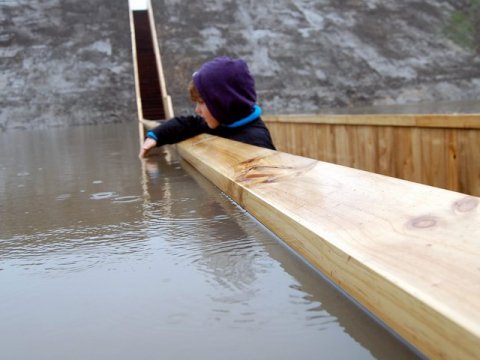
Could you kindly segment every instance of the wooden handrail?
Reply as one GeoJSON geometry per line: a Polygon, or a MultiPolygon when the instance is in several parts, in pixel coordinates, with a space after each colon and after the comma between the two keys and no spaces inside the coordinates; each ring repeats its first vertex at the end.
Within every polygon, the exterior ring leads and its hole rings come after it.
{"type": "Polygon", "coordinates": [[[181,156],[323,273],[386,324],[426,355],[433,358],[466,359],[477,358],[480,345],[480,272],[478,262],[480,253],[480,198],[292,155],[252,146],[208,135],[201,135],[178,144],[178,148],[181,156]]]}
{"type": "Polygon", "coordinates": [[[480,114],[367,114],[369,115],[361,114],[330,114],[318,115],[296,114],[290,115],[266,115],[263,118],[266,123],[282,123],[325,124],[348,125],[392,126],[411,127],[448,128],[473,129],[480,129],[480,114]]]}

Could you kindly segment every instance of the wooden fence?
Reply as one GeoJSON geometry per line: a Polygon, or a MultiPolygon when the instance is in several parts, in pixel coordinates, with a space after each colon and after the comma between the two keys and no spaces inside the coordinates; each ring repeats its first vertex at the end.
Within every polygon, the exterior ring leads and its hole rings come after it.
{"type": "Polygon", "coordinates": [[[480,195],[480,114],[466,114],[464,115],[289,115],[265,116],[264,119],[271,132],[275,144],[278,150],[333,163],[451,190],[478,196],[480,195]]]}

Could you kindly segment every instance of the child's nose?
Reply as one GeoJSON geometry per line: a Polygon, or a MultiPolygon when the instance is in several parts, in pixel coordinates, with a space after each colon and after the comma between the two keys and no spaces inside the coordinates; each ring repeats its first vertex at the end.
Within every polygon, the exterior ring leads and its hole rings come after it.
{"type": "Polygon", "coordinates": [[[195,107],[195,113],[199,115],[201,115],[201,111],[200,104],[197,103],[195,107]]]}

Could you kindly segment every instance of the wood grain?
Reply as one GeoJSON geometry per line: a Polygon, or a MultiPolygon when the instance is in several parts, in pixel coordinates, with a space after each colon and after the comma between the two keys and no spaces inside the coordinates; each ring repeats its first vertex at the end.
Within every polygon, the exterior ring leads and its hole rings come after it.
{"type": "Polygon", "coordinates": [[[177,145],[181,156],[317,268],[390,327],[429,357],[443,359],[476,359],[480,345],[480,204],[479,198],[315,160],[243,144],[207,135],[201,135],[177,145]]]}

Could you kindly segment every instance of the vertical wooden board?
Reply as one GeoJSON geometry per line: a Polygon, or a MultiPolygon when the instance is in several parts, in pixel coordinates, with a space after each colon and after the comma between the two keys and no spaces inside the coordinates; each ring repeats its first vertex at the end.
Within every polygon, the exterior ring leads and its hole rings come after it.
{"type": "Polygon", "coordinates": [[[305,143],[310,140],[309,139],[306,129],[308,125],[304,124],[302,124],[302,125],[298,130],[300,131],[294,131],[295,141],[297,152],[300,156],[305,156],[306,148],[305,143]]]}
{"type": "Polygon", "coordinates": [[[283,144],[283,148],[287,149],[287,151],[289,151],[293,148],[294,144],[294,137],[292,133],[291,135],[291,124],[287,123],[283,124],[282,125],[282,133],[281,131],[282,138],[284,142],[283,144]]]}
{"type": "Polygon", "coordinates": [[[303,156],[315,159],[317,158],[318,140],[316,134],[316,130],[318,126],[315,124],[305,124],[307,125],[305,129],[305,137],[303,140],[304,151],[304,155],[303,156]]]}
{"type": "Polygon", "coordinates": [[[317,132],[319,133],[318,142],[319,140],[319,145],[315,159],[330,162],[336,162],[336,150],[335,152],[336,144],[336,139],[334,130],[334,126],[326,124],[322,125],[319,124],[317,127],[317,132]]]}
{"type": "Polygon", "coordinates": [[[375,128],[371,126],[365,126],[361,125],[353,127],[352,141],[356,146],[354,157],[355,159],[354,166],[355,168],[372,172],[376,172],[377,170],[378,157],[377,150],[377,142],[376,137],[375,128]]]}
{"type": "Polygon", "coordinates": [[[319,126],[315,124],[307,124],[306,129],[305,138],[303,142],[305,149],[305,156],[313,159],[317,159],[318,155],[317,153],[318,145],[318,140],[316,135],[316,130],[319,126]]]}
{"type": "Polygon", "coordinates": [[[378,136],[377,127],[372,126],[368,126],[367,128],[368,132],[367,134],[368,138],[368,150],[371,154],[371,156],[369,160],[371,163],[368,168],[367,170],[369,171],[378,173],[378,136]]]}
{"type": "Polygon", "coordinates": [[[282,140],[283,138],[283,143],[282,147],[288,151],[288,152],[291,151],[294,145],[293,144],[292,135],[290,132],[290,128],[291,128],[290,124],[282,124],[281,130],[283,130],[280,133],[282,140]]]}
{"type": "Polygon", "coordinates": [[[400,174],[404,174],[404,168],[410,166],[411,150],[411,145],[405,144],[405,141],[403,141],[403,128],[394,128],[392,147],[393,151],[395,155],[394,167],[392,176],[397,177],[395,178],[400,178],[400,174]]]}
{"type": "Polygon", "coordinates": [[[297,154],[301,156],[307,157],[308,155],[308,143],[312,141],[313,139],[312,140],[313,134],[308,130],[312,127],[311,126],[310,124],[302,124],[302,125],[298,130],[300,131],[295,131],[296,143],[297,154]]]}
{"type": "Polygon", "coordinates": [[[292,124],[287,123],[285,124],[284,125],[284,131],[282,135],[284,136],[283,138],[285,142],[283,146],[288,152],[292,151],[295,145],[295,140],[294,136],[291,132],[292,126],[292,124]]]}
{"type": "Polygon", "coordinates": [[[289,152],[291,152],[295,145],[292,132],[292,128],[291,124],[284,124],[283,129],[282,135],[284,140],[284,144],[283,147],[289,152]]]}
{"type": "Polygon", "coordinates": [[[343,125],[338,125],[333,127],[333,131],[335,139],[335,146],[334,150],[335,156],[335,163],[341,165],[352,167],[353,165],[352,152],[352,148],[347,129],[347,126],[343,125]]]}
{"type": "Polygon", "coordinates": [[[290,135],[292,135],[288,133],[289,128],[289,124],[287,123],[283,124],[282,122],[282,124],[278,124],[278,134],[280,142],[281,145],[280,145],[279,149],[283,149],[287,152],[291,149],[292,145],[292,140],[290,135]]]}
{"type": "Polygon", "coordinates": [[[480,195],[480,131],[476,129],[472,130],[466,130],[462,133],[461,152],[462,156],[460,167],[461,165],[461,172],[462,182],[470,194],[476,195],[480,195]]]}
{"type": "Polygon", "coordinates": [[[383,127],[376,127],[378,145],[377,146],[378,151],[377,153],[378,157],[377,172],[384,175],[392,176],[396,176],[395,169],[395,162],[394,141],[394,128],[389,126],[383,127]]]}
{"type": "MultiPolygon", "coordinates": [[[[433,185],[436,186],[435,183],[442,184],[438,186],[448,190],[448,168],[449,162],[448,135],[449,129],[437,129],[439,130],[434,133],[439,137],[434,140],[434,148],[433,148],[435,160],[435,168],[434,173],[435,181],[433,185]]],[[[429,164],[425,164],[426,166],[429,164]]]]}
{"type": "MultiPolygon", "coordinates": [[[[302,124],[302,125],[298,130],[300,131],[295,131],[293,124],[291,129],[295,136],[295,142],[298,155],[299,154],[305,154],[306,149],[306,145],[305,142],[308,141],[308,137],[306,129],[309,126],[306,124],[302,124]]],[[[304,156],[306,155],[302,155],[300,156],[304,156]]]]}
{"type": "Polygon", "coordinates": [[[326,147],[328,154],[327,161],[334,163],[337,161],[337,155],[336,151],[337,145],[337,140],[335,134],[335,130],[336,126],[334,125],[326,125],[326,132],[328,135],[327,147],[326,147]]]}
{"type": "Polygon", "coordinates": [[[362,154],[361,156],[362,150],[362,140],[358,136],[358,132],[359,126],[345,126],[345,132],[347,135],[347,140],[346,140],[349,145],[350,149],[350,156],[349,154],[350,162],[350,167],[357,168],[357,169],[361,166],[362,154]]]}
{"type": "Polygon", "coordinates": [[[298,136],[299,130],[298,132],[294,124],[287,124],[286,127],[286,138],[288,139],[287,148],[290,152],[294,151],[298,151],[298,140],[298,136]]]}
{"type": "Polygon", "coordinates": [[[467,143],[468,141],[468,130],[463,131],[459,131],[457,135],[457,152],[459,171],[459,186],[460,192],[468,188],[468,174],[470,170],[468,168],[468,153],[467,155],[468,147],[467,143]]]}
{"type": "Polygon", "coordinates": [[[395,168],[395,175],[393,176],[403,179],[419,182],[420,180],[420,176],[416,176],[415,170],[414,147],[418,145],[418,139],[415,138],[416,144],[412,143],[413,139],[411,128],[405,128],[401,127],[399,128],[395,128],[394,145],[394,150],[396,155],[395,168]]]}
{"type": "Polygon", "coordinates": [[[470,170],[469,174],[470,178],[468,187],[471,191],[473,195],[480,196],[480,128],[475,130],[469,130],[469,144],[470,166],[470,170]]]}
{"type": "Polygon", "coordinates": [[[315,144],[313,145],[309,148],[309,152],[312,154],[311,158],[315,159],[319,159],[322,157],[326,156],[325,131],[326,131],[324,126],[319,124],[314,124],[313,128],[312,126],[312,131],[314,135],[315,140],[315,144]]]}
{"type": "Polygon", "coordinates": [[[461,191],[460,188],[459,176],[460,176],[459,170],[458,159],[458,141],[457,136],[458,132],[463,130],[451,129],[447,129],[445,135],[445,139],[447,150],[447,179],[446,183],[448,189],[455,191],[461,191]]]}
{"type": "Polygon", "coordinates": [[[410,174],[411,178],[404,178],[404,179],[420,183],[424,183],[422,179],[422,155],[421,151],[422,137],[422,128],[415,128],[406,128],[407,137],[407,141],[411,144],[412,154],[412,165],[411,169],[412,171],[410,174]]]}
{"type": "Polygon", "coordinates": [[[414,154],[416,154],[416,157],[420,163],[420,168],[421,180],[415,180],[423,183],[432,185],[434,178],[434,166],[435,164],[432,157],[433,147],[434,146],[432,132],[430,131],[424,131],[424,129],[419,129],[419,142],[414,144],[414,154]],[[426,164],[431,164],[427,166],[426,164]]]}
{"type": "Polygon", "coordinates": [[[440,187],[448,190],[448,185],[447,181],[448,177],[448,148],[446,140],[446,129],[433,129],[432,136],[432,161],[429,163],[426,163],[422,166],[428,167],[430,163],[430,166],[432,170],[433,181],[427,185],[430,185],[440,187]]]}

